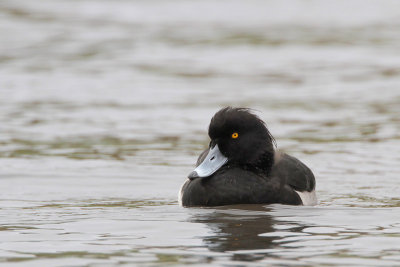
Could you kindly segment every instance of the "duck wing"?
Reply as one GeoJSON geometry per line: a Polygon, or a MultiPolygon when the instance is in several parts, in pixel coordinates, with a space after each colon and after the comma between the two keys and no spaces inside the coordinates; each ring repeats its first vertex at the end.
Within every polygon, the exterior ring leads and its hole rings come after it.
{"type": "Polygon", "coordinates": [[[306,165],[296,158],[287,154],[283,153],[276,152],[275,162],[273,166],[271,171],[271,175],[279,177],[284,183],[288,185],[294,190],[298,192],[311,192],[315,190],[315,178],[312,172],[306,165]]]}

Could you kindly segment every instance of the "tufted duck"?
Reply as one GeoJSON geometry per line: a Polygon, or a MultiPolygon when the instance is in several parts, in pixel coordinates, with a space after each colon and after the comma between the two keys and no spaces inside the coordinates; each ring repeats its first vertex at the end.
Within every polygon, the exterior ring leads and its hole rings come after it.
{"type": "Polygon", "coordinates": [[[188,175],[188,179],[183,185],[179,193],[179,201],[184,206],[214,206],[238,204],[268,204],[277,203],[293,205],[317,205],[317,199],[315,193],[315,179],[311,170],[304,164],[296,158],[284,153],[274,150],[275,141],[262,120],[246,108],[237,108],[227,107],[218,111],[211,120],[209,127],[208,134],[211,140],[209,146],[198,158],[195,170],[188,175]]]}

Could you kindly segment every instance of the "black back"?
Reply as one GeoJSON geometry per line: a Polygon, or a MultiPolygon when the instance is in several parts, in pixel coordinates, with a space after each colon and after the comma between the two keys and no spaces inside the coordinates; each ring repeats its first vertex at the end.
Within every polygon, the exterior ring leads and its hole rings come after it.
{"type": "Polygon", "coordinates": [[[279,160],[273,166],[269,175],[258,174],[252,171],[243,169],[237,166],[227,165],[223,167],[210,177],[188,180],[184,185],[182,189],[182,204],[185,206],[214,206],[240,204],[268,204],[277,203],[293,205],[301,205],[302,201],[296,191],[304,192],[305,191],[310,192],[315,189],[315,180],[314,176],[309,168],[296,158],[286,154],[282,154],[279,160]]]}

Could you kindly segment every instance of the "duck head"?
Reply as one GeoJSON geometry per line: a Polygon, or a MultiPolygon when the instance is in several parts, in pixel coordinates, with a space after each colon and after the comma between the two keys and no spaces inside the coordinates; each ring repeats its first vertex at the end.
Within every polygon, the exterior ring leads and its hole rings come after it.
{"type": "Polygon", "coordinates": [[[224,165],[238,166],[244,169],[265,172],[267,175],[273,164],[274,152],[274,139],[266,127],[264,122],[247,108],[236,108],[228,107],[220,110],[215,114],[211,120],[209,127],[208,134],[211,139],[208,152],[202,162],[194,171],[189,174],[188,178],[192,179],[205,177],[209,177],[224,165]]]}

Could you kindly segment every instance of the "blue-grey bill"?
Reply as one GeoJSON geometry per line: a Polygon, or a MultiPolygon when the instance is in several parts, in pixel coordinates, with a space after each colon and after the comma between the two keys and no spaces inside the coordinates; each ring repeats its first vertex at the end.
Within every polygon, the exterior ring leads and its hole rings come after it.
{"type": "Polygon", "coordinates": [[[202,177],[206,177],[210,176],[214,173],[225,164],[228,160],[220,151],[217,144],[214,147],[209,150],[209,152],[206,157],[200,165],[196,167],[196,169],[189,174],[187,178],[192,179],[202,177]]]}

